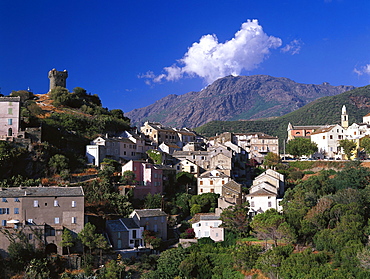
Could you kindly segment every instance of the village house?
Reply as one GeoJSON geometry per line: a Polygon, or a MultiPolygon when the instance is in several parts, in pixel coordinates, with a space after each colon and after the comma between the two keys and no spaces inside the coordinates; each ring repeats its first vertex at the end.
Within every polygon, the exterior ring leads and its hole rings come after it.
{"type": "Polygon", "coordinates": [[[221,227],[222,221],[220,220],[220,216],[214,213],[196,213],[190,221],[191,224],[195,234],[195,237],[198,239],[206,237],[209,237],[216,242],[225,240],[224,239],[224,228],[221,227]]]}
{"type": "Polygon", "coordinates": [[[147,162],[141,161],[137,161],[131,160],[122,166],[122,175],[126,171],[132,171],[135,175],[135,179],[137,182],[134,186],[133,190],[134,198],[143,199],[149,193],[153,195],[156,194],[162,194],[164,189],[163,184],[163,170],[158,166],[147,162]]]}
{"type": "Polygon", "coordinates": [[[145,227],[141,227],[133,218],[122,218],[117,220],[107,220],[106,225],[106,229],[109,239],[111,245],[114,250],[129,249],[141,247],[145,244],[143,242],[142,235],[145,227]]]}
{"type": "Polygon", "coordinates": [[[174,165],[175,171],[176,169],[176,174],[182,172],[187,172],[191,174],[196,178],[199,176],[201,168],[198,165],[187,159],[185,159],[181,161],[174,165]]]}
{"type": "Polygon", "coordinates": [[[271,136],[264,133],[258,132],[253,133],[236,133],[235,135],[236,141],[235,139],[235,144],[239,146],[249,154],[249,159],[254,159],[261,163],[266,155],[270,152],[277,154],[279,154],[279,142],[277,137],[271,136]]]}
{"type": "Polygon", "coordinates": [[[20,97],[0,97],[0,139],[3,140],[10,138],[18,137],[18,134],[20,130],[20,97]]]}
{"type": "Polygon", "coordinates": [[[202,194],[203,193],[211,193],[222,194],[222,186],[231,180],[230,176],[229,176],[218,170],[210,170],[212,171],[207,171],[203,173],[198,177],[197,181],[198,195],[202,194]]]}
{"type": "Polygon", "coordinates": [[[284,193],[284,189],[285,185],[284,180],[284,176],[273,170],[269,169],[255,178],[252,185],[246,198],[249,203],[250,207],[250,214],[254,215],[258,213],[262,213],[269,209],[273,208],[279,211],[283,210],[279,204],[284,193]]]}
{"type": "MultiPolygon", "coordinates": [[[[0,230],[6,230],[15,235],[22,230],[25,235],[36,247],[43,242],[47,253],[55,252],[63,255],[63,250],[60,244],[62,237],[62,233],[64,228],[68,229],[75,237],[83,228],[85,223],[84,216],[84,193],[82,187],[14,187],[10,188],[0,188],[0,217],[1,223],[0,230]]],[[[6,257],[6,252],[10,243],[4,234],[0,233],[0,249],[6,257]]]]}
{"type": "Polygon", "coordinates": [[[99,166],[102,161],[106,158],[115,160],[122,163],[131,160],[138,160],[146,158],[146,151],[150,148],[146,143],[145,139],[140,138],[139,136],[135,136],[127,132],[124,137],[122,136],[118,137],[100,136],[94,139],[91,144],[86,146],[86,153],[88,164],[99,166]]]}
{"type": "Polygon", "coordinates": [[[155,146],[159,146],[162,143],[175,144],[176,146],[180,140],[177,131],[169,127],[165,127],[159,123],[147,122],[143,123],[145,124],[140,128],[141,133],[145,135],[153,142],[155,146]]]}
{"type": "Polygon", "coordinates": [[[167,214],[163,211],[160,209],[136,209],[130,214],[129,218],[133,219],[135,223],[142,227],[146,230],[152,231],[156,233],[156,236],[162,238],[162,240],[167,240],[167,214]]]}

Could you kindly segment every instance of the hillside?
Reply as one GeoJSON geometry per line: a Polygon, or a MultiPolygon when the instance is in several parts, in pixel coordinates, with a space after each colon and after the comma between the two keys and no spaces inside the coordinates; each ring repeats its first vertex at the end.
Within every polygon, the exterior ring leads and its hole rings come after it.
{"type": "Polygon", "coordinates": [[[291,112],[321,97],[328,96],[333,96],[355,88],[352,86],[332,86],[327,83],[319,85],[297,83],[287,78],[279,78],[263,75],[255,75],[253,76],[228,76],[217,80],[206,88],[199,92],[190,92],[183,95],[170,95],[157,101],[153,104],[143,108],[136,109],[125,114],[133,123],[139,125],[147,120],[152,121],[160,122],[165,125],[176,127],[196,127],[215,120],[247,120],[271,117],[281,116],[291,112]]]}
{"type": "Polygon", "coordinates": [[[206,136],[210,136],[227,131],[234,132],[263,132],[274,136],[278,136],[281,140],[287,137],[286,130],[289,122],[295,125],[320,125],[340,123],[341,107],[346,105],[349,116],[349,123],[358,122],[362,122],[362,117],[370,112],[370,85],[364,87],[358,88],[335,96],[325,97],[319,99],[293,112],[277,118],[269,120],[245,121],[213,121],[195,129],[199,133],[206,136]]]}

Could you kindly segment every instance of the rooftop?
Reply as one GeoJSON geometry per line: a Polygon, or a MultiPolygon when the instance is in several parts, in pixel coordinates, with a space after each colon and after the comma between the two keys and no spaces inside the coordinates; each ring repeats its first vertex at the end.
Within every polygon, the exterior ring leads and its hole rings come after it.
{"type": "Polygon", "coordinates": [[[133,211],[136,212],[138,216],[142,218],[145,217],[154,217],[163,216],[167,216],[167,214],[160,209],[144,209],[140,210],[136,209],[133,211]]]}
{"type": "Polygon", "coordinates": [[[67,196],[84,196],[84,193],[82,187],[48,187],[40,186],[38,187],[16,187],[4,188],[0,188],[0,197],[22,197],[26,196],[39,197],[58,196],[56,197],[67,196]]]}

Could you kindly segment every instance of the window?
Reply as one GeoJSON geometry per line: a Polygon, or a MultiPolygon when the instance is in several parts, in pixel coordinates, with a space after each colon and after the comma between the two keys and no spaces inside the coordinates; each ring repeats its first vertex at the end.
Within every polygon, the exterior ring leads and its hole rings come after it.
{"type": "Polygon", "coordinates": [[[15,197],[17,198],[14,198],[14,202],[20,202],[19,198],[15,197]]]}
{"type": "Polygon", "coordinates": [[[251,201],[251,207],[252,207],[256,206],[254,205],[254,201],[251,201]]]}
{"type": "Polygon", "coordinates": [[[72,207],[76,207],[76,201],[72,201],[72,207]]]}
{"type": "Polygon", "coordinates": [[[137,231],[135,230],[131,231],[133,232],[133,238],[137,238],[137,231]]]}
{"type": "Polygon", "coordinates": [[[77,218],[76,217],[72,217],[72,221],[71,222],[72,224],[76,224],[76,220],[77,218]]]}
{"type": "Polygon", "coordinates": [[[333,139],[333,135],[330,135],[330,139],[333,139]]]}
{"type": "Polygon", "coordinates": [[[59,205],[58,200],[55,199],[54,202],[54,207],[58,207],[59,205]]]}
{"type": "Polygon", "coordinates": [[[2,202],[7,202],[7,199],[6,198],[2,198],[2,202]]]}
{"type": "Polygon", "coordinates": [[[33,236],[32,234],[28,234],[28,239],[31,240],[32,240],[33,236]]]}
{"type": "Polygon", "coordinates": [[[225,183],[224,179],[223,181],[222,179],[222,185],[226,184],[225,183]]]}
{"type": "Polygon", "coordinates": [[[8,114],[13,114],[13,109],[12,108],[8,108],[8,114]]]}
{"type": "Polygon", "coordinates": [[[39,206],[38,201],[39,200],[34,200],[34,204],[33,202],[34,206],[34,207],[38,207],[39,206]]]}
{"type": "Polygon", "coordinates": [[[6,220],[2,220],[2,226],[6,226],[6,220]]]}
{"type": "Polygon", "coordinates": [[[200,180],[199,185],[203,185],[203,181],[201,181],[200,180]]]}
{"type": "Polygon", "coordinates": [[[19,214],[19,208],[14,208],[14,214],[19,214]]]}
{"type": "Polygon", "coordinates": [[[271,207],[272,205],[271,201],[268,202],[268,207],[271,207]]]}
{"type": "Polygon", "coordinates": [[[54,220],[54,221],[55,224],[59,224],[59,220],[60,222],[59,217],[55,217],[54,220]]]}
{"type": "Polygon", "coordinates": [[[117,238],[121,238],[121,232],[117,232],[117,238]]]}
{"type": "Polygon", "coordinates": [[[213,181],[211,179],[210,181],[210,185],[213,185],[213,181]]]}
{"type": "Polygon", "coordinates": [[[117,246],[118,249],[121,249],[122,247],[122,240],[120,239],[118,239],[117,246]]]}
{"type": "Polygon", "coordinates": [[[12,119],[8,119],[8,125],[12,125],[12,119]]]}
{"type": "Polygon", "coordinates": [[[214,193],[214,189],[210,189],[210,192],[213,193],[214,193]]]}
{"type": "Polygon", "coordinates": [[[327,137],[323,136],[323,140],[324,139],[327,137]]]}
{"type": "Polygon", "coordinates": [[[203,189],[201,187],[200,192],[201,193],[203,193],[203,189]]]}

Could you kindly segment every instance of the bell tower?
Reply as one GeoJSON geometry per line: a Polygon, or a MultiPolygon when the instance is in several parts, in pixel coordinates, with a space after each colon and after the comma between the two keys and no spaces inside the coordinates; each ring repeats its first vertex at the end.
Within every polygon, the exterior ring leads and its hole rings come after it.
{"type": "Polygon", "coordinates": [[[341,122],[341,126],[346,129],[347,127],[348,129],[349,124],[348,119],[348,115],[346,111],[346,107],[344,104],[342,108],[341,122]]]}
{"type": "Polygon", "coordinates": [[[66,88],[66,80],[68,76],[68,74],[67,70],[62,71],[58,71],[54,68],[55,69],[50,70],[48,74],[48,78],[50,79],[50,83],[49,92],[56,87],[59,86],[66,88]]]}

